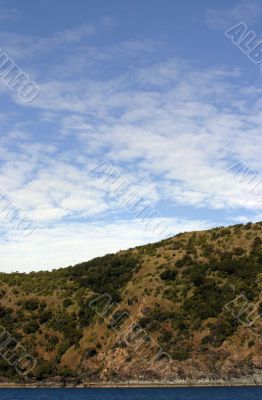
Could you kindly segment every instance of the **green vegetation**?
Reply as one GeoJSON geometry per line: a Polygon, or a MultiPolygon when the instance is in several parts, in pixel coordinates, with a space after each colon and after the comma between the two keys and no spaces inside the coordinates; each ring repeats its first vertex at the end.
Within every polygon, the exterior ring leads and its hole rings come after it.
{"type": "MultiPolygon", "coordinates": [[[[238,346],[243,346],[249,357],[248,367],[258,345],[250,330],[243,333],[244,325],[226,310],[226,305],[240,295],[244,296],[250,307],[256,308],[258,313],[262,315],[261,281],[262,273],[262,223],[225,227],[203,232],[184,233],[160,242],[96,258],[90,261],[50,272],[0,274],[0,326],[4,328],[37,359],[37,366],[27,379],[40,381],[52,376],[59,376],[62,382],[72,379],[79,380],[83,376],[98,378],[108,353],[108,363],[119,348],[123,353],[123,360],[130,365],[141,362],[135,352],[127,346],[121,335],[132,322],[137,330],[142,329],[148,334],[148,342],[154,341],[171,356],[175,364],[201,362],[213,368],[215,362],[210,362],[210,357],[231,361],[230,357],[238,346]],[[89,304],[103,294],[107,295],[96,312],[89,304]]],[[[15,370],[5,361],[0,359],[0,372],[3,379],[20,380],[15,370]]]]}

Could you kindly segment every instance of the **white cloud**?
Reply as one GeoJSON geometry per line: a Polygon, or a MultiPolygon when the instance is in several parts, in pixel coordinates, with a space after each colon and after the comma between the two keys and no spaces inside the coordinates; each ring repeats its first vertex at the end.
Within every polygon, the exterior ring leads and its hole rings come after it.
{"type": "Polygon", "coordinates": [[[20,15],[19,11],[15,8],[5,8],[1,6],[0,7],[0,21],[7,21],[19,19],[20,15]]]}
{"type": "Polygon", "coordinates": [[[206,15],[206,23],[208,28],[212,29],[223,30],[227,29],[231,26],[238,22],[244,21],[247,24],[258,22],[261,14],[262,8],[261,2],[254,0],[245,0],[236,3],[235,7],[225,9],[221,8],[211,9],[207,10],[206,15]]]}
{"type": "MultiPolygon", "coordinates": [[[[105,223],[58,225],[49,229],[41,229],[36,231],[28,238],[22,239],[18,232],[10,232],[10,241],[0,245],[1,259],[0,270],[4,272],[18,270],[25,272],[63,267],[85,261],[97,256],[102,256],[107,253],[115,252],[121,249],[125,249],[162,239],[153,234],[145,231],[143,224],[136,220],[129,221],[119,220],[114,223],[103,224],[105,223]]],[[[175,218],[170,220],[167,220],[174,234],[182,231],[186,231],[207,229],[214,225],[207,221],[195,220],[180,220],[175,218]]]]}
{"type": "MultiPolygon", "coordinates": [[[[250,106],[250,92],[246,88],[242,100],[245,104],[245,112],[234,105],[235,93],[239,93],[238,72],[225,69],[224,67],[204,70],[198,70],[191,65],[178,67],[178,63],[169,59],[166,63],[158,64],[148,70],[139,68],[133,76],[123,75],[105,82],[97,80],[87,81],[58,81],[42,86],[41,97],[32,105],[61,118],[60,136],[55,137],[56,142],[70,136],[79,141],[80,145],[76,154],[71,151],[67,154],[60,153],[57,160],[53,161],[53,154],[56,150],[56,146],[32,144],[20,144],[20,160],[5,151],[11,159],[3,171],[3,179],[2,184],[11,190],[9,184],[17,170],[21,176],[20,193],[25,193],[24,199],[33,198],[30,203],[33,209],[29,210],[36,219],[51,220],[74,215],[90,216],[94,211],[88,211],[95,202],[99,214],[116,208],[116,203],[107,197],[111,188],[92,181],[89,175],[89,171],[94,162],[93,157],[98,160],[108,159],[114,164],[121,167],[122,173],[137,187],[144,186],[144,195],[153,203],[161,199],[166,199],[175,203],[214,208],[244,207],[248,209],[261,209],[261,202],[259,198],[250,195],[248,184],[239,185],[237,179],[227,174],[231,159],[244,160],[261,174],[262,166],[259,152],[261,140],[261,120],[254,118],[257,109],[256,98],[250,106]],[[155,85],[167,80],[169,70],[171,84],[156,91],[155,85]],[[22,179],[34,169],[33,178],[25,185],[22,179]],[[72,165],[75,158],[81,160],[81,166],[72,165]],[[146,85],[141,77],[145,77],[147,72],[146,85]],[[176,73],[173,77],[174,66],[176,66],[176,73]]],[[[18,181],[19,174],[14,181],[18,181]]]]}
{"type": "MultiPolygon", "coordinates": [[[[35,70],[41,84],[40,96],[30,106],[30,121],[27,116],[23,119],[18,115],[0,117],[3,124],[13,120],[11,129],[2,126],[3,134],[0,141],[1,160],[0,169],[0,182],[22,213],[32,219],[39,229],[24,242],[4,221],[5,233],[3,237],[8,241],[1,245],[2,268],[15,269],[50,268],[79,262],[104,253],[159,239],[154,237],[126,212],[120,199],[114,198],[110,185],[90,175],[90,169],[103,160],[109,160],[131,184],[141,197],[157,210],[167,203],[171,211],[162,218],[171,218],[171,222],[175,227],[174,232],[209,227],[213,223],[175,217],[173,207],[188,206],[195,210],[202,208],[217,210],[244,209],[259,216],[262,209],[261,198],[250,193],[250,185],[246,182],[240,183],[237,176],[228,173],[229,167],[238,160],[243,161],[262,175],[261,147],[261,105],[259,89],[249,86],[244,87],[240,70],[217,66],[213,68],[203,68],[171,58],[155,63],[143,61],[144,65],[139,64],[121,68],[126,58],[130,60],[140,52],[145,55],[152,51],[152,43],[126,42],[110,49],[92,48],[87,55],[80,49],[83,39],[94,33],[87,24],[63,34],[58,32],[45,39],[36,39],[30,58],[43,61],[47,53],[56,49],[63,50],[65,43],[75,49],[75,57],[70,61],[71,49],[64,69],[65,54],[58,51],[55,65],[50,68],[35,70]],[[95,66],[108,63],[113,66],[108,77],[96,73],[95,66]],[[90,54],[94,55],[92,61],[88,60],[90,54]]],[[[13,45],[13,51],[23,60],[22,45],[32,44],[32,38],[10,35],[8,45],[13,45]]]]}
{"type": "Polygon", "coordinates": [[[14,57],[16,61],[24,60],[28,61],[35,57],[45,57],[50,53],[67,47],[73,46],[86,39],[96,34],[96,28],[93,24],[85,23],[82,25],[55,32],[45,37],[38,37],[14,33],[6,31],[0,31],[0,39],[3,44],[3,49],[10,57],[14,57]]]}

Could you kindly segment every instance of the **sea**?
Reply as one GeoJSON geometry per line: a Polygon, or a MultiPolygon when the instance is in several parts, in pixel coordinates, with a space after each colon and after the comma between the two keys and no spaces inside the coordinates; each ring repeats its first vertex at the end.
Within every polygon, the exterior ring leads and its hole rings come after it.
{"type": "Polygon", "coordinates": [[[262,400],[262,387],[213,387],[209,388],[111,388],[105,388],[67,389],[0,389],[0,400],[262,400]]]}

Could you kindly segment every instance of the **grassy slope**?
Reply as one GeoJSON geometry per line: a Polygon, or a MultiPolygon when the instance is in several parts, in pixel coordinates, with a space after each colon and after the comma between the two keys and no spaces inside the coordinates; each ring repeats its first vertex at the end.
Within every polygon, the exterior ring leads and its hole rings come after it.
{"type": "MultiPolygon", "coordinates": [[[[260,337],[259,318],[251,331],[224,308],[226,304],[242,294],[258,314],[262,309],[261,287],[262,261],[262,223],[257,223],[182,234],[158,243],[143,246],[98,258],[82,264],[54,271],[25,274],[0,274],[0,323],[37,358],[37,367],[27,379],[40,380],[56,376],[63,380],[71,378],[80,381],[103,379],[117,380],[134,379],[167,379],[209,377],[213,379],[221,377],[241,377],[262,369],[262,345],[260,337]],[[109,294],[114,305],[106,315],[105,321],[89,306],[89,302],[104,293],[109,294]],[[141,342],[140,347],[126,335],[131,324],[139,324],[132,330],[144,329],[148,337],[147,341],[141,342]],[[160,348],[172,357],[172,362],[168,364],[165,358],[151,363],[160,348]],[[127,312],[130,317],[118,319],[122,312],[127,312]]],[[[0,359],[1,376],[10,380],[20,379],[15,374],[15,369],[0,359]]],[[[101,314],[103,308],[101,303],[98,308],[101,314]]],[[[248,316],[242,315],[243,322],[248,316]]]]}

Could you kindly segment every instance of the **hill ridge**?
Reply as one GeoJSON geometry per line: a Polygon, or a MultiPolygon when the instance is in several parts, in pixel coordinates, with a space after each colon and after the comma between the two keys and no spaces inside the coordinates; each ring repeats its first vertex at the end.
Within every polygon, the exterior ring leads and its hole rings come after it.
{"type": "MultiPolygon", "coordinates": [[[[204,231],[185,232],[159,242],[141,246],[96,258],[89,261],[57,270],[23,273],[0,274],[0,326],[31,355],[36,364],[22,374],[1,350],[0,369],[2,381],[42,382],[52,379],[58,382],[131,381],[163,381],[176,382],[180,380],[228,380],[259,376],[262,368],[262,327],[260,315],[262,311],[261,279],[262,275],[262,222],[209,229],[204,231]]],[[[4,352],[12,352],[12,345],[7,343],[4,352]]]]}

